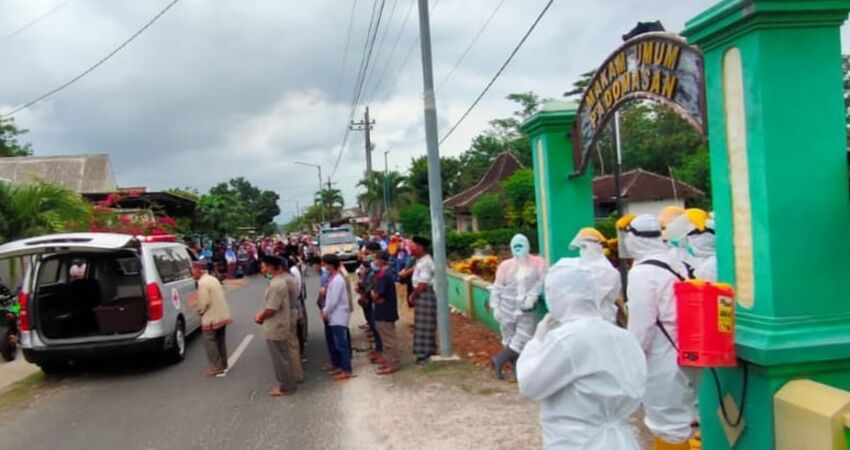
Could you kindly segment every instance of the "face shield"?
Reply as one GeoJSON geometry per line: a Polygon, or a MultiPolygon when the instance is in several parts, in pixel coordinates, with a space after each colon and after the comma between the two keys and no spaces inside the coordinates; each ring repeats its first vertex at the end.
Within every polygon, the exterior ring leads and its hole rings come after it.
{"type": "Polygon", "coordinates": [[[658,219],[662,234],[662,238],[665,242],[670,240],[667,229],[670,223],[685,213],[685,209],[681,207],[673,205],[664,207],[659,214],[658,219]]]}
{"type": "Polygon", "coordinates": [[[627,259],[639,259],[649,254],[656,252],[662,252],[667,249],[661,239],[661,230],[658,222],[653,216],[646,214],[635,216],[630,214],[620,219],[617,224],[619,242],[620,258],[627,259]]]}
{"type": "Polygon", "coordinates": [[[708,215],[705,211],[695,208],[685,210],[685,213],[674,219],[667,227],[667,236],[672,247],[683,248],[687,248],[689,237],[706,232],[706,225],[709,219],[708,215]]]}
{"type": "Polygon", "coordinates": [[[568,246],[572,250],[578,250],[581,258],[587,258],[604,257],[603,249],[606,241],[605,237],[597,230],[591,227],[585,227],[580,230],[568,246]]]}
{"type": "Polygon", "coordinates": [[[530,252],[530,244],[528,238],[522,234],[517,234],[511,239],[510,246],[512,254],[515,258],[522,259],[527,258],[530,252]]]}

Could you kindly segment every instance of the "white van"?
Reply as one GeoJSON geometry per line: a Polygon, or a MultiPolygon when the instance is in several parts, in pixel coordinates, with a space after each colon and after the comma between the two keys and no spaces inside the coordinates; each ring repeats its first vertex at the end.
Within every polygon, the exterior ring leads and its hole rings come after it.
{"type": "Polygon", "coordinates": [[[15,241],[0,246],[0,258],[24,257],[26,261],[20,301],[20,346],[27,361],[38,365],[47,373],[63,371],[71,361],[141,352],[161,352],[173,362],[180,362],[185,354],[187,335],[200,328],[200,317],[193,311],[197,299],[196,284],[191,274],[191,263],[195,256],[173,236],[136,237],[131,235],[104,233],[70,233],[49,235],[15,241]]]}

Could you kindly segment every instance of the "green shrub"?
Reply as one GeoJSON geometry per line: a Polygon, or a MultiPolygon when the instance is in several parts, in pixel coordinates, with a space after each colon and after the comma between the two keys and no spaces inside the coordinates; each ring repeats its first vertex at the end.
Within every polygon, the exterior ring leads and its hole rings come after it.
{"type": "Polygon", "coordinates": [[[510,241],[515,234],[520,233],[525,234],[528,238],[531,245],[531,253],[538,253],[538,242],[536,230],[496,229],[477,232],[466,232],[462,233],[450,232],[446,234],[446,253],[450,259],[462,259],[467,258],[472,255],[477,241],[482,241],[492,246],[494,249],[505,248],[509,247],[510,241]]]}

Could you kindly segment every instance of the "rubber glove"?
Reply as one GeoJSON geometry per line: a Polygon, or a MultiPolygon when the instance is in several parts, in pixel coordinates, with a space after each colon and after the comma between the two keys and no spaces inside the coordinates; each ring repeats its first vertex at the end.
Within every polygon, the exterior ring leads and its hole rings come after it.
{"type": "Polygon", "coordinates": [[[522,305],[521,304],[523,312],[528,312],[533,310],[537,301],[537,296],[533,295],[529,295],[524,298],[522,305]]]}

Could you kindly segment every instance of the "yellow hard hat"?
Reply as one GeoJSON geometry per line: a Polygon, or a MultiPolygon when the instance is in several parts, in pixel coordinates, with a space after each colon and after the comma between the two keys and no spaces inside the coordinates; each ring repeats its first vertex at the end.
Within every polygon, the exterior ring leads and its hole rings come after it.
{"type": "Polygon", "coordinates": [[[619,230],[626,230],[634,219],[635,219],[637,215],[629,213],[620,218],[616,223],[616,228],[619,230]]]}
{"type": "Polygon", "coordinates": [[[602,233],[592,227],[584,227],[578,232],[577,238],[585,240],[590,240],[595,241],[601,243],[605,243],[606,239],[602,233]]]}
{"type": "Polygon", "coordinates": [[[658,219],[660,225],[662,229],[666,228],[669,223],[679,216],[685,213],[687,211],[683,208],[675,205],[671,205],[663,208],[659,214],[658,219]]]}
{"type": "Polygon", "coordinates": [[[707,224],[709,220],[709,214],[705,211],[701,209],[697,208],[690,208],[684,211],[685,214],[697,230],[701,232],[705,231],[707,224]]]}

